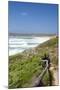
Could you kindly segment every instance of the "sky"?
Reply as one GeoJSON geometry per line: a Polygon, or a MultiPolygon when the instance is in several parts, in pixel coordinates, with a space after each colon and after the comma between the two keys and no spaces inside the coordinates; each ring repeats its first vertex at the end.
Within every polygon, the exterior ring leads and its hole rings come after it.
{"type": "Polygon", "coordinates": [[[8,28],[9,32],[18,33],[42,33],[49,34],[53,34],[57,33],[58,29],[57,31],[58,27],[58,22],[57,24],[58,20],[58,5],[56,4],[49,4],[35,3],[20,2],[13,1],[9,1],[8,4],[8,28]]]}

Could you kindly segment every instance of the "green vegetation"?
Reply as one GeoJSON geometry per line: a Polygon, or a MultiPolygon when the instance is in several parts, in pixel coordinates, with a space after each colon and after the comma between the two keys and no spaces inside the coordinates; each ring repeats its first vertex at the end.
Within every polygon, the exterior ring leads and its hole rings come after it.
{"type": "MultiPolygon", "coordinates": [[[[35,48],[33,49],[35,50],[31,49],[23,52],[23,53],[12,56],[9,57],[9,88],[17,88],[26,87],[30,87],[31,84],[34,83],[33,78],[34,78],[38,77],[43,70],[44,69],[42,65],[41,59],[44,54],[45,53],[49,53],[51,60],[52,65],[54,65],[56,67],[58,64],[58,56],[57,58],[58,54],[57,56],[58,42],[58,37],[55,37],[50,40],[42,44],[35,48]],[[32,52],[33,50],[33,54],[32,52]]],[[[45,85],[49,85],[49,77],[47,72],[46,74],[43,79],[43,80],[45,84],[45,85]]]]}
{"type": "Polygon", "coordinates": [[[46,53],[50,55],[51,63],[56,66],[58,65],[58,37],[55,37],[49,40],[43,44],[42,44],[36,48],[36,52],[37,50],[40,55],[41,51],[43,56],[45,52],[46,53]]]}
{"type": "Polygon", "coordinates": [[[18,61],[18,59],[16,60],[15,56],[14,58],[10,58],[11,60],[11,62],[9,64],[9,87],[12,88],[21,87],[27,87],[28,85],[27,84],[30,84],[32,82],[29,82],[33,76],[38,76],[41,72],[43,68],[41,62],[40,63],[40,58],[36,57],[38,56],[33,56],[33,57],[26,60],[27,59],[20,59],[20,57],[18,61]],[[27,85],[25,86],[25,85],[25,84],[27,85]],[[16,61],[13,61],[14,60],[16,61]]]}

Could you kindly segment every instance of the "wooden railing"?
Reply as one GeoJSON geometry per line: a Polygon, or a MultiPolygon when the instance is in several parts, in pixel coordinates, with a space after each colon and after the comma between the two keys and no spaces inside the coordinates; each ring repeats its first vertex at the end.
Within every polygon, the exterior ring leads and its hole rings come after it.
{"type": "Polygon", "coordinates": [[[41,60],[42,62],[46,62],[46,66],[40,75],[37,77],[32,85],[32,87],[34,87],[38,85],[44,76],[47,70],[48,70],[48,65],[49,67],[48,62],[48,60],[41,60]]]}

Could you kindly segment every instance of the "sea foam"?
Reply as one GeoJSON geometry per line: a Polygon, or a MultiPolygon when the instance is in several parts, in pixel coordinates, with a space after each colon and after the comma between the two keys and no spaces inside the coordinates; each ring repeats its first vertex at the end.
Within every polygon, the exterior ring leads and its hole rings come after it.
{"type": "Polygon", "coordinates": [[[43,37],[30,37],[32,38],[27,37],[23,38],[24,37],[17,37],[13,36],[15,37],[9,37],[9,56],[19,53],[20,53],[27,49],[35,47],[44,42],[50,39],[52,37],[47,36],[43,37]]]}

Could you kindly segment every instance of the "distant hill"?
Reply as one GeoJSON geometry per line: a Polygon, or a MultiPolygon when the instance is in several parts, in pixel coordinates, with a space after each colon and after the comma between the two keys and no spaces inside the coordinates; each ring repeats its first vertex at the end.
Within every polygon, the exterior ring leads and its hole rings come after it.
{"type": "Polygon", "coordinates": [[[56,34],[50,34],[38,33],[9,33],[9,36],[56,36],[56,34]]]}

